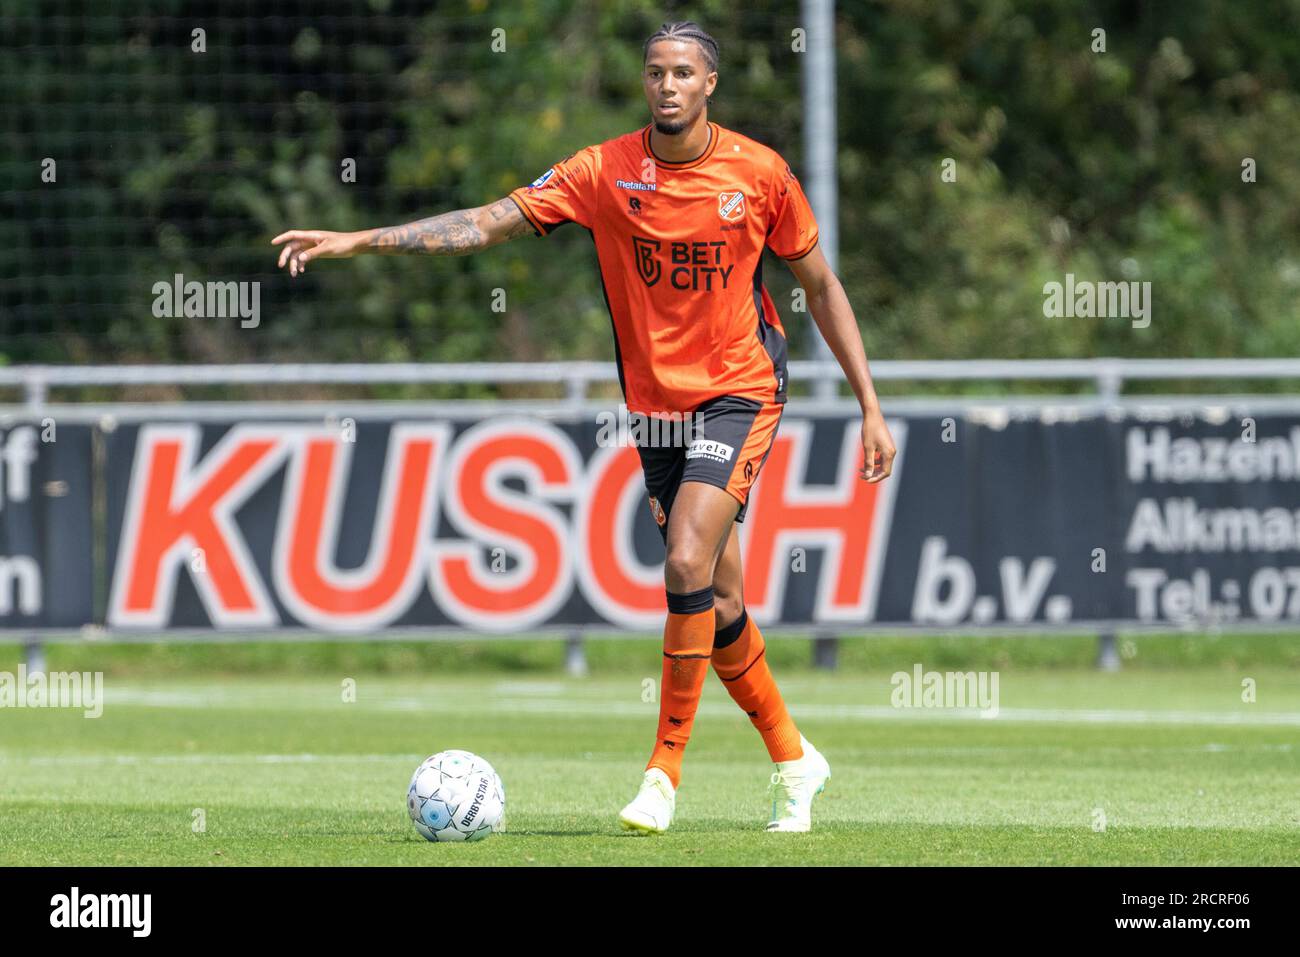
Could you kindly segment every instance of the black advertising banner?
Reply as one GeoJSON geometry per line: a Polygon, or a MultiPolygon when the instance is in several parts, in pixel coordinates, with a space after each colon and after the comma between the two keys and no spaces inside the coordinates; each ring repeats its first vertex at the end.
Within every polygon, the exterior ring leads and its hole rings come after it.
{"type": "Polygon", "coordinates": [[[1235,621],[1294,623],[1300,621],[1300,417],[1262,417],[1230,420],[1219,425],[1165,423],[1124,427],[1115,511],[1125,519],[1116,528],[1126,559],[1121,617],[1142,621],[1208,621],[1229,624],[1235,621]]]}
{"type": "Polygon", "coordinates": [[[84,425],[60,424],[49,419],[9,422],[0,428],[0,630],[23,631],[80,627],[93,621],[93,560],[92,505],[93,484],[92,427],[84,425]]]}
{"type": "MultiPolygon", "coordinates": [[[[494,633],[588,625],[655,631],[663,617],[662,546],[626,422],[613,414],[580,420],[503,415],[480,421],[406,419],[124,423],[107,435],[107,626],[112,629],[198,628],[372,632],[391,627],[451,626],[494,633]]],[[[856,626],[991,627],[1112,623],[1198,625],[1300,621],[1300,416],[1262,416],[1257,419],[997,418],[991,413],[890,419],[899,454],[892,479],[874,486],[858,480],[860,420],[854,415],[806,417],[789,410],[751,498],[741,535],[747,606],[763,622],[850,631],[856,626]]]]}
{"type": "Polygon", "coordinates": [[[880,620],[942,625],[1114,622],[1204,627],[1300,621],[1300,418],[1291,415],[1237,418],[1186,416],[1145,420],[1098,417],[1066,422],[1014,421],[992,425],[957,420],[946,432],[934,422],[912,424],[884,578],[880,620]]]}

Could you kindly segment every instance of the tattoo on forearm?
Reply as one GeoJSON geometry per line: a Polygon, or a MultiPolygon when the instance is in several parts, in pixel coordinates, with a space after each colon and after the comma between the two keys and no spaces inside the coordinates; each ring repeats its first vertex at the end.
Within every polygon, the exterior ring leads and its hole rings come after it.
{"type": "Polygon", "coordinates": [[[405,253],[422,253],[434,255],[465,255],[526,233],[530,227],[515,204],[510,199],[501,199],[486,209],[494,225],[491,236],[485,234],[476,222],[475,210],[458,210],[398,226],[384,228],[377,231],[370,243],[371,247],[382,252],[405,253]]]}
{"type": "Polygon", "coordinates": [[[406,224],[382,229],[373,238],[371,245],[380,251],[426,253],[436,255],[462,255],[476,250],[484,246],[484,237],[476,225],[471,212],[467,210],[458,210],[406,224]]]}
{"type": "Polygon", "coordinates": [[[492,204],[487,210],[494,223],[504,230],[503,239],[512,239],[525,234],[529,232],[531,228],[515,202],[508,198],[504,198],[492,204]]]}

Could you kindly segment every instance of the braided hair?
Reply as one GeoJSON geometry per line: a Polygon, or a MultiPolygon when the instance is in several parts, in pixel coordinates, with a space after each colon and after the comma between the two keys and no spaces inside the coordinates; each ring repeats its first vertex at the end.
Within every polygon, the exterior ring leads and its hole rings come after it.
{"type": "Polygon", "coordinates": [[[643,49],[643,61],[651,45],[662,40],[686,41],[693,42],[700,47],[707,65],[709,72],[716,72],[719,59],[719,49],[716,41],[696,23],[692,21],[672,21],[664,24],[646,40],[643,49]]]}

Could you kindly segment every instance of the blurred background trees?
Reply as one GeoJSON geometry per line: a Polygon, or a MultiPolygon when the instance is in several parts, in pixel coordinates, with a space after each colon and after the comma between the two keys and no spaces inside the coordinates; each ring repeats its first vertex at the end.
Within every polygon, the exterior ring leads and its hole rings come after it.
{"type": "MultiPolygon", "coordinates": [[[[639,76],[642,40],[665,19],[697,19],[719,39],[723,58],[711,118],[775,147],[802,173],[797,2],[734,2],[326,0],[267,3],[256,0],[8,0],[0,27],[0,362],[305,361],[613,358],[590,237],[576,225],[467,258],[377,257],[319,264],[298,282],[277,271],[269,239],[284,228],[361,229],[488,202],[533,179],[559,158],[647,123],[639,76]],[[261,280],[261,326],[245,330],[236,321],[154,318],[152,286],[178,273],[188,280],[261,280]],[[43,159],[56,160],[56,182],[41,182],[43,159]],[[194,29],[205,31],[206,53],[192,50],[194,29]],[[355,182],[342,181],[344,160],[355,160],[355,182]],[[507,310],[492,311],[496,289],[505,290],[507,310]]],[[[1300,356],[1300,4],[1293,2],[1083,2],[1079,0],[840,0],[837,19],[842,276],[873,357],[1300,356]],[[1044,319],[1042,285],[1071,273],[1088,280],[1150,280],[1154,297],[1151,327],[1137,330],[1121,319],[1044,319]],[[940,179],[943,160],[955,159],[956,182],[940,179]],[[1244,160],[1255,161],[1257,182],[1242,182],[1244,160]],[[1094,52],[1094,30],[1105,30],[1106,51],[1094,52]]],[[[792,313],[790,273],[773,259],[764,272],[800,356],[809,317],[792,313]]]]}

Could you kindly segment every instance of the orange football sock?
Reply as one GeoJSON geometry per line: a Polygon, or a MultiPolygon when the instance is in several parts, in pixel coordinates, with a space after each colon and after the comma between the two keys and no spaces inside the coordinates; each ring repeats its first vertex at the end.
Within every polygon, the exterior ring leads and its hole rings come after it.
{"type": "Polygon", "coordinates": [[[741,616],[733,623],[717,631],[711,658],[713,666],[732,698],[746,713],[762,737],[773,762],[794,760],[804,756],[798,729],[789,715],[766,661],[764,640],[754,621],[742,610],[741,616]]]}
{"type": "Polygon", "coordinates": [[[658,767],[666,773],[675,788],[679,785],[684,749],[689,739],[709,664],[714,638],[713,591],[710,587],[681,595],[668,593],[668,613],[665,631],[657,739],[647,767],[658,767]]]}

